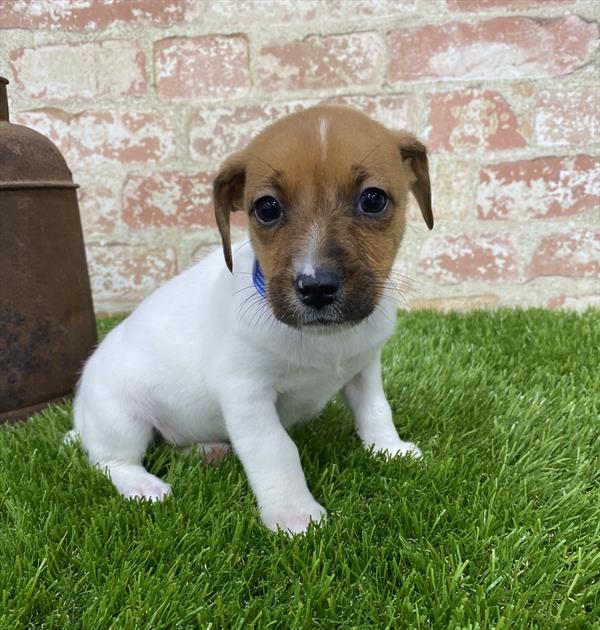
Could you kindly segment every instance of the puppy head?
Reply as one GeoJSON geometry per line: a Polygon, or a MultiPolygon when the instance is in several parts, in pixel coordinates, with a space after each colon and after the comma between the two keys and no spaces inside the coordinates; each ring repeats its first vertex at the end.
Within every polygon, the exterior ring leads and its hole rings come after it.
{"type": "Polygon", "coordinates": [[[228,268],[232,269],[229,223],[230,211],[248,212],[252,246],[265,276],[267,297],[276,317],[290,326],[330,326],[360,321],[368,316],[378,303],[405,230],[407,194],[413,192],[428,228],[433,228],[430,188],[426,149],[413,135],[402,131],[391,131],[359,112],[341,107],[315,107],[283,118],[264,130],[243,151],[232,156],[224,163],[214,183],[215,212],[228,268]]]}

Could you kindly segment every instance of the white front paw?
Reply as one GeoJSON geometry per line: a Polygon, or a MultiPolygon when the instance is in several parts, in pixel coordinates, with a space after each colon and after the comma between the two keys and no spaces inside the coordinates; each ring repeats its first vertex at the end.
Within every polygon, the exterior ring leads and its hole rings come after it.
{"type": "Polygon", "coordinates": [[[136,480],[135,482],[127,484],[120,490],[121,494],[127,499],[134,500],[145,500],[153,502],[162,502],[171,492],[171,486],[153,475],[149,474],[146,478],[136,480]]]}
{"type": "Polygon", "coordinates": [[[393,456],[408,456],[413,458],[417,460],[423,457],[422,451],[418,448],[416,444],[409,442],[401,442],[400,446],[393,454],[393,456]]]}
{"type": "Polygon", "coordinates": [[[167,497],[171,492],[171,486],[154,475],[148,472],[140,465],[113,464],[108,466],[104,469],[119,492],[125,499],[142,499],[150,501],[161,501],[167,497]]]}
{"type": "Polygon", "coordinates": [[[373,453],[379,453],[386,454],[391,457],[409,456],[417,460],[423,457],[421,450],[413,443],[399,440],[388,444],[384,443],[370,444],[373,448],[373,453]]]}
{"type": "Polygon", "coordinates": [[[267,507],[261,510],[261,518],[266,527],[275,532],[279,529],[291,535],[295,534],[304,533],[307,529],[311,521],[316,523],[327,519],[327,513],[325,509],[314,500],[310,500],[292,506],[288,505],[279,507],[273,506],[267,507]]]}

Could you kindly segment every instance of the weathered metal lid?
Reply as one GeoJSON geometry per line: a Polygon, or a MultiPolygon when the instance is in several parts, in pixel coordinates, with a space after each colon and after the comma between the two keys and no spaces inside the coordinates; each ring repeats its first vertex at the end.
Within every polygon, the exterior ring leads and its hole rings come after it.
{"type": "Polygon", "coordinates": [[[72,175],[63,157],[58,149],[52,142],[42,135],[26,127],[10,123],[8,113],[8,102],[6,90],[7,79],[0,77],[0,189],[39,188],[77,188],[72,179],[72,175]]]}

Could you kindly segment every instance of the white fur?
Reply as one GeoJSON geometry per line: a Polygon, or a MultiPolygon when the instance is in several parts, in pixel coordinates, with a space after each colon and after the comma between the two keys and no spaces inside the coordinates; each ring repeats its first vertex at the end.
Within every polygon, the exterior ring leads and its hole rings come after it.
{"type": "Polygon", "coordinates": [[[314,277],[316,273],[315,267],[318,265],[318,259],[321,243],[321,229],[317,223],[313,223],[308,227],[304,247],[304,253],[299,257],[300,262],[295,267],[297,273],[306,276],[314,277]]]}
{"type": "Polygon", "coordinates": [[[230,443],[243,465],[267,527],[303,533],[310,522],[326,517],[326,510],[316,502],[307,487],[296,446],[285,429],[316,415],[340,389],[354,415],[359,435],[366,446],[393,454],[421,455],[416,447],[399,439],[381,384],[379,350],[393,330],[396,315],[394,301],[385,299],[369,318],[357,325],[334,330],[296,330],[275,320],[267,304],[253,288],[250,274],[254,258],[250,245],[234,247],[234,275],[229,274],[220,251],[197,263],[148,297],[127,319],[109,333],[86,364],[75,399],[75,428],[92,463],[106,472],[123,496],[160,500],[170,492],[170,486],[142,468],[143,456],[155,430],[175,445],[230,443]]]}
{"type": "Polygon", "coordinates": [[[321,160],[324,164],[327,156],[327,137],[328,121],[324,118],[319,118],[319,134],[320,140],[321,160]]]}

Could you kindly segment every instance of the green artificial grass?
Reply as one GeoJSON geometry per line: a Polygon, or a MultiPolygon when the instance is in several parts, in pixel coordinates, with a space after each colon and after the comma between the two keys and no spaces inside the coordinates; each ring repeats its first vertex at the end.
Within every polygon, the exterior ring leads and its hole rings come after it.
{"type": "MultiPolygon", "coordinates": [[[[320,419],[294,432],[311,491],[330,513],[329,522],[293,539],[263,529],[241,466],[233,456],[216,469],[166,446],[154,447],[147,459],[148,468],[173,484],[173,496],[161,504],[123,501],[102,474],[88,467],[78,446],[61,446],[62,435],[70,426],[70,403],[50,408],[25,425],[0,428],[0,628],[473,628],[600,628],[600,312],[497,311],[466,314],[399,313],[397,332],[384,351],[384,383],[402,437],[417,442],[424,450],[425,461],[391,460],[362,451],[345,408],[334,400],[320,419]]],[[[118,320],[100,322],[104,332],[118,320]]]]}

